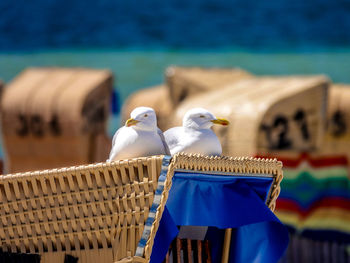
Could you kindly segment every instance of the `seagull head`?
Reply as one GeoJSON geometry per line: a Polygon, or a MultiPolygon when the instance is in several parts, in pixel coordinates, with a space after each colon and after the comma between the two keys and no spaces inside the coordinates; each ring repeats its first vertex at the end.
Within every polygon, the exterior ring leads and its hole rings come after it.
{"type": "Polygon", "coordinates": [[[196,129],[210,129],[213,125],[214,124],[218,124],[226,126],[229,125],[229,121],[225,119],[220,118],[216,118],[212,113],[205,109],[201,108],[194,108],[188,111],[187,111],[183,119],[183,127],[191,128],[196,129]]]}
{"type": "Polygon", "coordinates": [[[156,114],[155,112],[152,108],[148,107],[137,107],[131,112],[130,116],[131,118],[126,121],[125,126],[134,128],[135,129],[150,131],[158,129],[157,128],[157,123],[156,114]]]}

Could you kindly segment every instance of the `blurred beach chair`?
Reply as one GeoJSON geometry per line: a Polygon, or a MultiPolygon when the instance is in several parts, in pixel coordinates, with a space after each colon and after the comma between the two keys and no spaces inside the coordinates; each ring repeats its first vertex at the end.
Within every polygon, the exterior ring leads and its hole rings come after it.
{"type": "Polygon", "coordinates": [[[173,106],[176,107],[183,101],[198,94],[209,91],[217,91],[229,84],[231,84],[244,79],[249,79],[253,77],[253,75],[244,70],[237,68],[193,67],[186,67],[172,66],[167,68],[165,74],[166,82],[170,95],[173,106]]]}
{"type": "Polygon", "coordinates": [[[325,127],[325,131],[323,143],[320,149],[320,153],[327,155],[338,155],[342,154],[347,156],[348,160],[350,156],[350,84],[332,84],[329,89],[329,93],[327,99],[327,121],[325,127]]]}
{"type": "Polygon", "coordinates": [[[323,139],[323,131],[326,118],[327,96],[329,81],[325,76],[292,76],[288,77],[258,77],[240,80],[221,89],[207,92],[186,100],[177,108],[174,115],[167,118],[172,122],[172,126],[177,126],[182,123],[182,119],[185,112],[194,107],[204,107],[218,116],[229,119],[232,124],[228,127],[214,127],[223,147],[223,154],[230,156],[254,156],[264,153],[287,151],[311,151],[320,147],[323,139]]]}
{"type": "Polygon", "coordinates": [[[0,78],[0,99],[1,99],[4,87],[4,84],[2,80],[0,78]]]}
{"type": "MultiPolygon", "coordinates": [[[[269,210],[273,210],[280,190],[279,185],[282,178],[281,164],[275,160],[268,160],[248,158],[207,157],[179,154],[172,158],[167,156],[159,156],[140,158],[108,163],[6,175],[0,176],[0,233],[1,249],[3,253],[28,254],[41,257],[41,262],[78,262],[82,263],[99,262],[162,262],[172,241],[178,233],[179,217],[189,213],[193,216],[199,213],[215,213],[215,211],[206,211],[206,205],[202,206],[204,210],[187,210],[182,198],[186,198],[181,192],[188,190],[180,187],[182,180],[198,184],[202,179],[221,188],[223,180],[230,190],[217,195],[230,201],[223,210],[237,212],[235,208],[244,210],[233,221],[245,220],[245,215],[248,222],[232,222],[232,218],[218,214],[219,226],[236,226],[238,231],[243,227],[247,234],[254,230],[254,236],[261,238],[256,230],[260,228],[262,236],[268,234],[264,231],[272,226],[274,230],[265,238],[267,243],[259,242],[264,251],[272,252],[278,258],[284,249],[282,244],[287,245],[282,226],[269,210]],[[165,206],[171,184],[175,187],[171,196],[171,202],[165,206]],[[274,244],[271,239],[278,238],[280,247],[273,249],[274,244]],[[200,181],[188,178],[193,173],[200,181]],[[231,203],[233,194],[237,203],[231,203]],[[177,214],[176,209],[180,209],[181,213],[177,214]]],[[[256,242],[243,242],[243,252],[256,242]]],[[[208,195],[209,200],[216,202],[215,196],[208,195]]],[[[230,248],[226,246],[225,251],[228,258],[230,248]]],[[[189,196],[197,194],[189,192],[189,196]]]]}
{"type": "Polygon", "coordinates": [[[129,96],[125,102],[122,109],[122,122],[125,122],[129,117],[132,110],[139,106],[145,106],[152,107],[157,113],[158,126],[163,130],[171,128],[169,118],[180,104],[186,99],[201,93],[209,91],[218,90],[224,87],[228,84],[231,84],[240,80],[253,77],[250,73],[238,68],[213,68],[187,67],[171,66],[166,69],[165,76],[165,84],[147,88],[136,92],[129,96]]]}
{"type": "Polygon", "coordinates": [[[113,76],[109,71],[78,68],[29,68],[21,73],[5,87],[1,102],[1,120],[2,138],[5,156],[5,172],[10,173],[91,163],[104,161],[108,156],[108,152],[110,142],[106,134],[107,121],[110,110],[113,76]]]}

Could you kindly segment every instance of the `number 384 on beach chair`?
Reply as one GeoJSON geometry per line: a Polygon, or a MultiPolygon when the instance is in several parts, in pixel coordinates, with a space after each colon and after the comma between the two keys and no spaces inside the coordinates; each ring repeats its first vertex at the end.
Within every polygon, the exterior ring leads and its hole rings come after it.
{"type": "MultiPolygon", "coordinates": [[[[210,259],[214,262],[277,262],[288,244],[287,232],[272,212],[279,192],[279,185],[282,178],[281,163],[273,160],[247,158],[207,157],[179,154],[172,157],[158,156],[58,169],[5,175],[0,176],[0,262],[48,262],[52,263],[75,262],[83,263],[102,262],[161,262],[165,260],[170,245],[179,232],[179,226],[208,226],[205,238],[210,243],[210,259]]],[[[175,260],[193,261],[191,257],[186,258],[183,252],[175,260]]],[[[198,256],[192,256],[199,261],[203,260],[198,256]]]]}

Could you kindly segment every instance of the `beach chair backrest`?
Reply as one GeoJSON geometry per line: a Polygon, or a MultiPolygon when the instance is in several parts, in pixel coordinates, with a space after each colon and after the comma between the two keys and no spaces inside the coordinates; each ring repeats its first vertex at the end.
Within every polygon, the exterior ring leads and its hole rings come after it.
{"type": "Polygon", "coordinates": [[[176,110],[170,119],[173,126],[181,125],[184,114],[190,109],[196,107],[203,107],[210,111],[216,116],[228,119],[233,124],[227,127],[213,127],[220,140],[223,147],[223,154],[230,156],[252,156],[273,151],[307,151],[320,148],[323,138],[323,130],[325,126],[327,93],[329,85],[329,80],[323,76],[293,76],[289,77],[260,77],[243,79],[226,86],[222,89],[211,91],[186,99],[176,110]]]}
{"type": "MultiPolygon", "coordinates": [[[[41,262],[59,262],[63,263],[67,255],[79,259],[79,262],[113,262],[135,254],[138,243],[143,233],[145,223],[152,205],[158,209],[153,216],[153,220],[159,220],[166,201],[167,193],[170,187],[171,179],[163,181],[155,199],[155,194],[158,184],[158,178],[161,172],[162,156],[147,157],[109,163],[104,163],[66,168],[6,175],[0,175],[0,248],[3,252],[41,254],[41,262]]],[[[148,262],[152,246],[148,246],[149,242],[147,236],[146,245],[138,260],[148,262]]],[[[149,233],[155,233],[158,224],[151,223],[149,233]]]]}
{"type": "Polygon", "coordinates": [[[211,91],[215,90],[216,91],[228,84],[237,82],[239,80],[251,78],[253,75],[239,68],[212,68],[190,67],[184,67],[172,66],[167,68],[165,75],[166,83],[173,106],[178,106],[184,100],[194,96],[203,92],[211,91]]]}

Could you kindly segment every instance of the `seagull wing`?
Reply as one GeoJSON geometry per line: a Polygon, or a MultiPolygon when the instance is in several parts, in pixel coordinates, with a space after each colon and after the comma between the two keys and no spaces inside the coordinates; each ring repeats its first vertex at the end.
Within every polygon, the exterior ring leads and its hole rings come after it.
{"type": "Polygon", "coordinates": [[[118,129],[114,135],[112,141],[112,149],[114,145],[118,134],[120,129],[118,129]]]}
{"type": "Polygon", "coordinates": [[[170,150],[171,153],[174,148],[179,146],[180,142],[179,139],[180,141],[179,135],[181,138],[181,135],[183,131],[183,127],[173,127],[175,128],[168,129],[164,134],[165,140],[170,150]]]}
{"type": "Polygon", "coordinates": [[[158,134],[160,137],[164,147],[165,153],[167,155],[171,155],[170,152],[169,148],[166,142],[163,132],[158,128],[157,130],[158,134]]]}
{"type": "Polygon", "coordinates": [[[107,162],[111,162],[114,158],[116,154],[114,150],[117,137],[121,130],[122,129],[125,127],[122,127],[118,129],[115,133],[112,140],[112,145],[109,157],[107,160],[107,162]]]}

